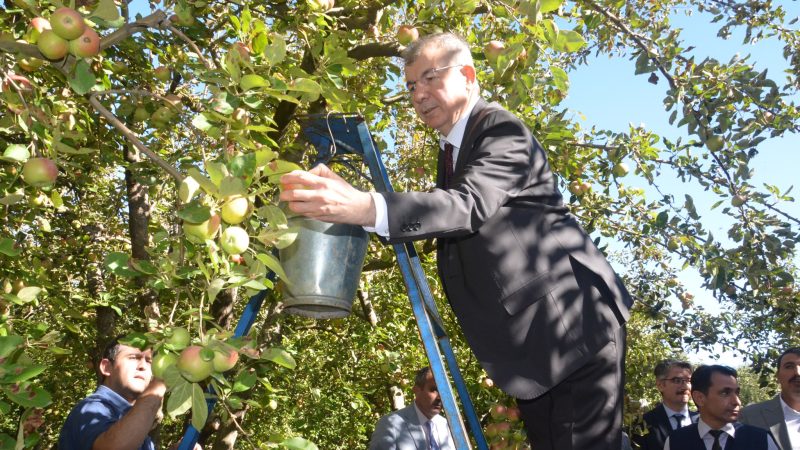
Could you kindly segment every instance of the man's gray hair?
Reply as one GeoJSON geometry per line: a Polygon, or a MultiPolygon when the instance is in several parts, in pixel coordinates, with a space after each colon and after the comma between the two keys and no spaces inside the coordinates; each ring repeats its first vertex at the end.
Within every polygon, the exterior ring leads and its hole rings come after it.
{"type": "Polygon", "coordinates": [[[691,372],[693,369],[691,364],[685,361],[673,359],[665,359],[657,364],[654,370],[654,374],[657,380],[663,379],[667,374],[673,367],[678,367],[687,370],[691,372]]]}
{"type": "Polygon", "coordinates": [[[406,67],[414,63],[424,49],[431,47],[436,47],[442,50],[445,60],[439,62],[442,64],[462,64],[474,66],[469,44],[460,36],[453,33],[437,33],[426,35],[409,44],[403,52],[402,55],[406,67]]]}

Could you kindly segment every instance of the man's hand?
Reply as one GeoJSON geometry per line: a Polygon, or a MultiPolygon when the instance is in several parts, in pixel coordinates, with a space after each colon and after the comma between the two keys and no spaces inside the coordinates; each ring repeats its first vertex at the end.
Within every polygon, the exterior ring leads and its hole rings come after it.
{"type": "Polygon", "coordinates": [[[280,195],[280,200],[287,202],[290,210],[294,212],[308,217],[326,222],[351,224],[371,227],[375,225],[376,215],[374,203],[370,194],[356,189],[324,165],[318,165],[309,172],[301,171],[295,171],[281,176],[282,191],[280,195]]]}

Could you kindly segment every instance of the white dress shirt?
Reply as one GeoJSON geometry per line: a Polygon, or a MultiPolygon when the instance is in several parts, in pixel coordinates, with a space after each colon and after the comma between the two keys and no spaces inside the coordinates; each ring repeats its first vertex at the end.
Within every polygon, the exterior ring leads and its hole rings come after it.
{"type": "Polygon", "coordinates": [[[429,419],[424,415],[415,403],[414,407],[418,417],[420,425],[421,425],[427,441],[429,438],[425,424],[429,420],[431,421],[431,429],[433,433],[433,438],[439,447],[440,448],[448,448],[448,445],[452,447],[452,440],[447,419],[438,414],[429,419]]]}
{"type": "MultiPolygon", "coordinates": [[[[698,432],[704,443],[706,450],[711,450],[714,442],[714,437],[709,432],[712,428],[700,419],[697,421],[698,427],[698,432]]],[[[724,450],[728,437],[735,437],[735,426],[731,423],[727,423],[720,429],[724,432],[720,435],[719,440],[720,445],[724,450]]],[[[771,435],[767,435],[767,450],[779,450],[771,435]]],[[[670,445],[670,439],[669,436],[665,442],[664,450],[671,450],[670,445]]]]}
{"type": "Polygon", "coordinates": [[[684,405],[684,409],[681,411],[677,411],[670,409],[667,405],[662,403],[663,406],[669,419],[670,424],[673,430],[678,428],[676,424],[676,419],[673,415],[679,414],[683,416],[683,419],[681,419],[680,427],[686,426],[692,423],[690,415],[688,408],[688,405],[684,405]]]}
{"type": "Polygon", "coordinates": [[[785,420],[791,446],[791,450],[800,450],[800,411],[797,411],[792,408],[779,396],[780,402],[782,407],[784,420],[785,420]]]}
{"type": "MultiPolygon", "coordinates": [[[[478,95],[473,98],[466,110],[453,127],[447,136],[440,136],[440,151],[443,150],[446,141],[453,145],[453,164],[455,165],[460,150],[459,146],[463,139],[467,123],[472,111],[477,103],[480,96],[478,95]]],[[[388,237],[389,233],[387,205],[384,197],[378,193],[372,192],[371,194],[376,211],[376,219],[374,227],[362,227],[368,232],[374,232],[383,237],[388,237]]]]}

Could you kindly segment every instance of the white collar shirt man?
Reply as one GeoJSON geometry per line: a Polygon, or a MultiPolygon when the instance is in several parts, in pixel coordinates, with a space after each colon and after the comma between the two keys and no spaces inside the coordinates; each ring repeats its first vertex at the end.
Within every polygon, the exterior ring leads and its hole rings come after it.
{"type": "MultiPolygon", "coordinates": [[[[460,117],[447,136],[440,136],[440,141],[439,146],[441,152],[445,144],[448,142],[453,145],[453,165],[456,163],[466,128],[467,122],[472,112],[480,97],[479,95],[473,98],[470,102],[462,117],[460,117]]],[[[386,237],[389,235],[389,228],[386,201],[382,195],[372,192],[371,194],[376,210],[376,222],[374,227],[362,227],[368,232],[374,232],[381,236],[386,237]]]]}
{"type": "Polygon", "coordinates": [[[682,427],[689,425],[692,423],[688,409],[688,405],[684,405],[683,410],[677,411],[670,409],[667,405],[662,403],[668,418],[671,426],[673,430],[682,427]],[[682,416],[679,426],[676,420],[676,415],[682,416]]]}
{"type": "Polygon", "coordinates": [[[793,409],[779,396],[781,407],[782,405],[783,414],[786,424],[790,442],[792,447],[791,450],[800,450],[800,412],[793,409]]]}
{"type": "MultiPolygon", "coordinates": [[[[706,450],[712,450],[714,440],[714,436],[709,432],[713,429],[700,418],[697,423],[698,425],[698,433],[703,441],[706,450]]],[[[720,429],[723,433],[719,437],[719,441],[720,447],[724,449],[729,437],[731,438],[735,437],[735,426],[731,423],[727,423],[720,429]]],[[[767,435],[767,450],[779,450],[771,435],[767,435]]],[[[672,450],[670,446],[670,438],[668,437],[665,443],[664,450],[672,450]]],[[[682,450],[677,448],[674,450],[682,450]]]]}
{"type": "Polygon", "coordinates": [[[437,448],[444,448],[445,443],[451,440],[447,419],[438,414],[435,415],[430,419],[425,416],[416,404],[414,406],[419,422],[423,429],[427,441],[430,442],[431,438],[436,442],[437,448]],[[428,436],[428,430],[425,424],[429,419],[431,423],[431,429],[433,436],[428,436]]]}

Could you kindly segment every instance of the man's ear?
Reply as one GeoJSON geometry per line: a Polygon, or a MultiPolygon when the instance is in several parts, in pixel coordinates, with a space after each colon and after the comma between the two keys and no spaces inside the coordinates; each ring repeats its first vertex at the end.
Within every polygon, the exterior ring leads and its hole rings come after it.
{"type": "Polygon", "coordinates": [[[103,378],[107,377],[111,375],[111,369],[113,365],[112,361],[106,358],[104,358],[100,361],[99,366],[99,371],[103,378]]]}
{"type": "Polygon", "coordinates": [[[474,67],[470,65],[465,65],[461,67],[461,72],[467,79],[469,83],[475,83],[476,79],[476,72],[474,67]]]}
{"type": "Polygon", "coordinates": [[[704,405],[706,399],[704,394],[700,391],[691,391],[691,395],[692,399],[699,409],[700,408],[704,405]]]}

